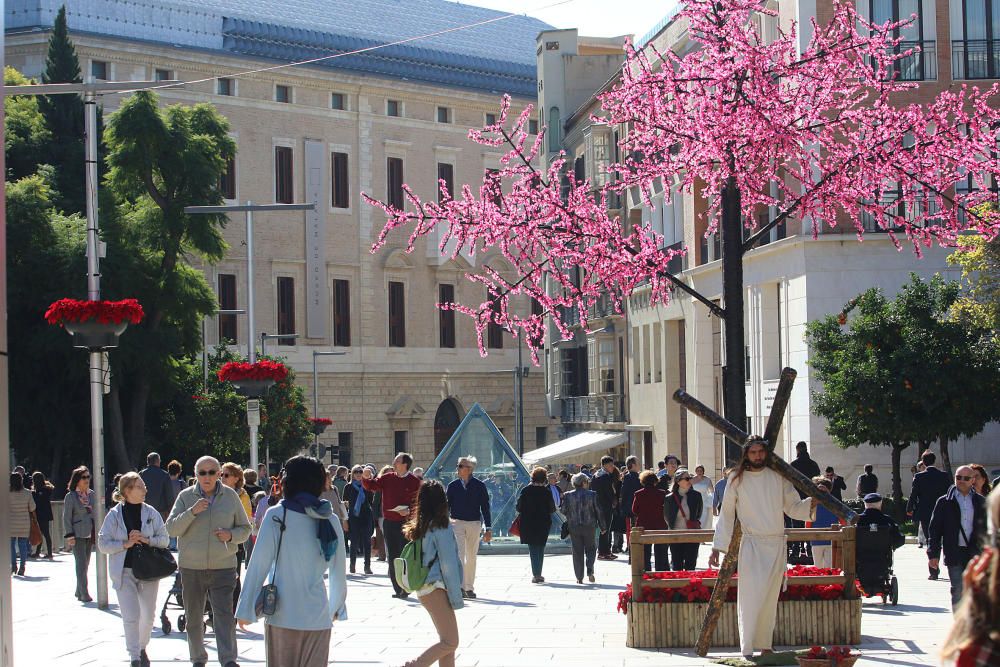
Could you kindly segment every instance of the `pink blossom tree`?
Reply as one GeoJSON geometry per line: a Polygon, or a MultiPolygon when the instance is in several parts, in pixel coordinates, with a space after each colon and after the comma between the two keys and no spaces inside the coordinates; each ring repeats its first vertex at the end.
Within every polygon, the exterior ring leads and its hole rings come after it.
{"type": "Polygon", "coordinates": [[[676,288],[688,293],[725,321],[727,420],[745,425],[743,298],[742,258],[775,226],[789,220],[810,220],[814,235],[825,225],[854,228],[861,241],[865,218],[873,220],[898,246],[909,245],[917,254],[934,242],[952,246],[961,232],[972,229],[992,239],[1000,223],[998,214],[973,208],[994,196],[990,189],[1000,176],[997,154],[997,85],[985,90],[963,85],[941,93],[929,104],[902,103],[901,95],[918,84],[898,80],[900,65],[919,51],[902,45],[899,33],[911,20],[876,25],[859,15],[851,1],[833,0],[831,21],[807,26],[809,38],[800,50],[800,25],[765,42],[754,16],[772,15],[763,0],[687,0],[675,20],[686,22],[690,39],[698,46],[684,55],[628,46],[619,83],[600,97],[604,113],[592,120],[628,128],[620,145],[623,162],[612,165],[608,185],[595,189],[589,180],[577,183],[562,154],[542,173],[534,164],[545,143],[544,131],[532,139],[527,130],[530,107],[515,117],[505,96],[496,124],[469,131],[469,138],[480,145],[505,148],[499,172],[486,172],[481,182],[464,186],[452,197],[441,183],[442,200],[424,199],[404,186],[406,205],[400,209],[364,196],[389,216],[372,252],[398,230],[409,230],[408,249],[433,231],[452,255],[497,250],[514,268],[514,277],[487,266],[468,278],[487,287],[485,302],[439,304],[473,317],[482,353],[483,332],[491,321],[526,339],[533,352],[542,342],[546,315],[565,338],[571,335],[564,313],[577,312],[583,326],[589,308],[601,295],[610,295],[617,310],[636,287],[649,284],[653,302],[667,302],[676,288]],[[708,197],[707,231],[722,233],[723,306],[713,303],[667,269],[671,257],[688,251],[663,249],[663,239],[647,225],[632,227],[608,213],[607,195],[637,187],[647,203],[653,183],[679,184],[679,191],[708,197]],[[511,305],[515,295],[528,295],[542,305],[543,315],[525,315],[511,305]],[[761,225],[756,213],[769,207],[779,214],[761,225]],[[959,182],[971,183],[971,188],[955,191],[959,182]],[[575,280],[577,266],[584,270],[584,279],[575,280]]]}

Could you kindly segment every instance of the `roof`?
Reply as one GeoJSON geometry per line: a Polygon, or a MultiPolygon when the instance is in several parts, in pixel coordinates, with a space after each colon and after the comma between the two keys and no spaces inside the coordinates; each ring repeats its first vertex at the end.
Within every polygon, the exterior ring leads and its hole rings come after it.
{"type": "MultiPolygon", "coordinates": [[[[50,28],[59,9],[65,2],[71,31],[282,61],[302,60],[410,38],[502,17],[503,12],[442,0],[191,0],[48,0],[7,0],[4,5],[7,32],[50,28]]],[[[325,61],[320,66],[443,85],[535,97],[536,82],[536,35],[550,26],[532,17],[518,16],[368,53],[325,61]]]]}
{"type": "Polygon", "coordinates": [[[548,445],[526,453],[521,459],[527,464],[539,464],[553,462],[563,462],[574,459],[590,452],[603,451],[624,443],[627,439],[627,433],[620,431],[583,431],[548,445]]]}

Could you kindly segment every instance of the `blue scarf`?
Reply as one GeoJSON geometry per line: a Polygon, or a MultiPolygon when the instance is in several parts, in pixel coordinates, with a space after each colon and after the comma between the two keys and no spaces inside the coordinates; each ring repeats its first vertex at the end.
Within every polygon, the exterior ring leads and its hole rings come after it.
{"type": "Polygon", "coordinates": [[[365,493],[363,485],[357,481],[352,481],[351,484],[357,492],[356,502],[354,503],[353,512],[355,516],[360,516],[362,505],[365,501],[365,493]]]}
{"type": "Polygon", "coordinates": [[[316,520],[317,528],[317,535],[324,558],[328,561],[333,557],[337,548],[337,537],[330,520],[333,513],[332,505],[327,501],[305,492],[300,492],[290,499],[286,498],[281,501],[282,505],[289,510],[306,515],[316,520]]]}

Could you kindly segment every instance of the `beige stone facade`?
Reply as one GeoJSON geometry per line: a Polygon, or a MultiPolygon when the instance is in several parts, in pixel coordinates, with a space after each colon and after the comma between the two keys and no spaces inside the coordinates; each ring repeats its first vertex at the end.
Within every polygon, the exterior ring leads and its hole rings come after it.
{"type": "MultiPolygon", "coordinates": [[[[361,201],[361,191],[385,200],[387,191],[387,158],[402,158],[404,181],[423,197],[435,196],[439,164],[452,164],[455,187],[481,181],[485,169],[499,167],[499,153],[468,141],[468,127],[481,127],[489,114],[497,114],[501,95],[371,76],[327,68],[288,68],[236,76],[239,72],[273,66],[272,62],[92,35],[72,35],[85,74],[97,63],[105,63],[108,80],[144,80],[167,76],[192,83],[158,91],[162,104],[209,102],[228,118],[237,144],[235,195],[229,203],[273,203],[276,197],[276,147],[292,148],[293,201],[304,201],[308,174],[324,174],[321,222],[324,228],[322,298],[327,299],[325,335],[307,338],[306,229],[304,213],[254,214],[256,336],[279,331],[278,279],[291,278],[294,297],[292,332],[300,335],[293,345],[267,344],[267,351],[287,357],[312,406],[312,363],[319,364],[319,415],[335,422],[320,439],[327,444],[351,442],[351,462],[387,463],[400,444],[415,455],[416,465],[429,466],[435,454],[435,418],[441,403],[451,400],[459,419],[477,401],[489,412],[515,448],[513,371],[517,364],[517,342],[504,334],[503,346],[481,359],[470,319],[455,314],[455,347],[440,347],[439,286],[454,285],[458,302],[484,302],[485,292],[465,277],[487,263],[503,270],[503,261],[487,256],[443,258],[435,241],[419,240],[413,253],[405,254],[406,234],[393,234],[386,249],[374,254],[369,251],[385,221],[385,214],[361,201]],[[389,347],[388,282],[402,282],[405,307],[405,347],[389,347]],[[334,280],[348,280],[350,345],[334,346],[334,280]],[[347,208],[332,208],[331,154],[347,154],[349,180],[347,208]],[[320,142],[327,164],[305,165],[305,142],[320,142]],[[220,95],[218,77],[231,78],[233,95],[220,95]],[[343,351],[343,356],[313,356],[314,351],[343,351]],[[333,109],[334,94],[342,96],[344,109],[333,109]],[[386,115],[391,100],[400,116],[386,115]],[[287,92],[290,102],[275,101],[287,92]]],[[[218,289],[222,275],[235,276],[235,308],[247,307],[247,267],[244,214],[232,214],[224,235],[231,249],[219,264],[203,267],[207,280],[218,289]]],[[[543,373],[529,373],[524,385],[525,449],[532,449],[557,435],[556,425],[544,416],[543,373]]],[[[48,33],[36,32],[7,36],[7,63],[31,77],[39,77],[44,65],[48,33]]],[[[239,314],[237,344],[246,352],[248,322],[239,314]]],[[[207,345],[219,341],[218,320],[207,321],[207,345]]],[[[105,113],[117,107],[119,97],[104,99],[105,113]]],[[[517,112],[534,99],[515,99],[517,112]]]]}

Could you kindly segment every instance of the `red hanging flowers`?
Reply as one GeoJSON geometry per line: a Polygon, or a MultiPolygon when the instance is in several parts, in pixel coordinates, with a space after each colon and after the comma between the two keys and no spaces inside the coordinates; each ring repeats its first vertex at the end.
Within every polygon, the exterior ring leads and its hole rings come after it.
{"type": "Polygon", "coordinates": [[[44,316],[46,321],[51,325],[63,325],[67,323],[80,323],[93,321],[100,324],[120,324],[124,322],[131,324],[139,324],[144,317],[144,312],[142,307],[136,299],[126,299],[118,301],[102,301],[80,300],[65,298],[51,303],[44,316]]]}
{"type": "Polygon", "coordinates": [[[333,421],[331,419],[318,417],[319,418],[310,418],[309,420],[313,425],[318,426],[328,426],[332,425],[333,421]]]}
{"type": "Polygon", "coordinates": [[[252,364],[245,362],[229,362],[223,365],[217,373],[218,379],[223,382],[237,382],[249,380],[272,380],[278,383],[288,377],[288,369],[283,363],[267,360],[262,360],[252,364]]]}

